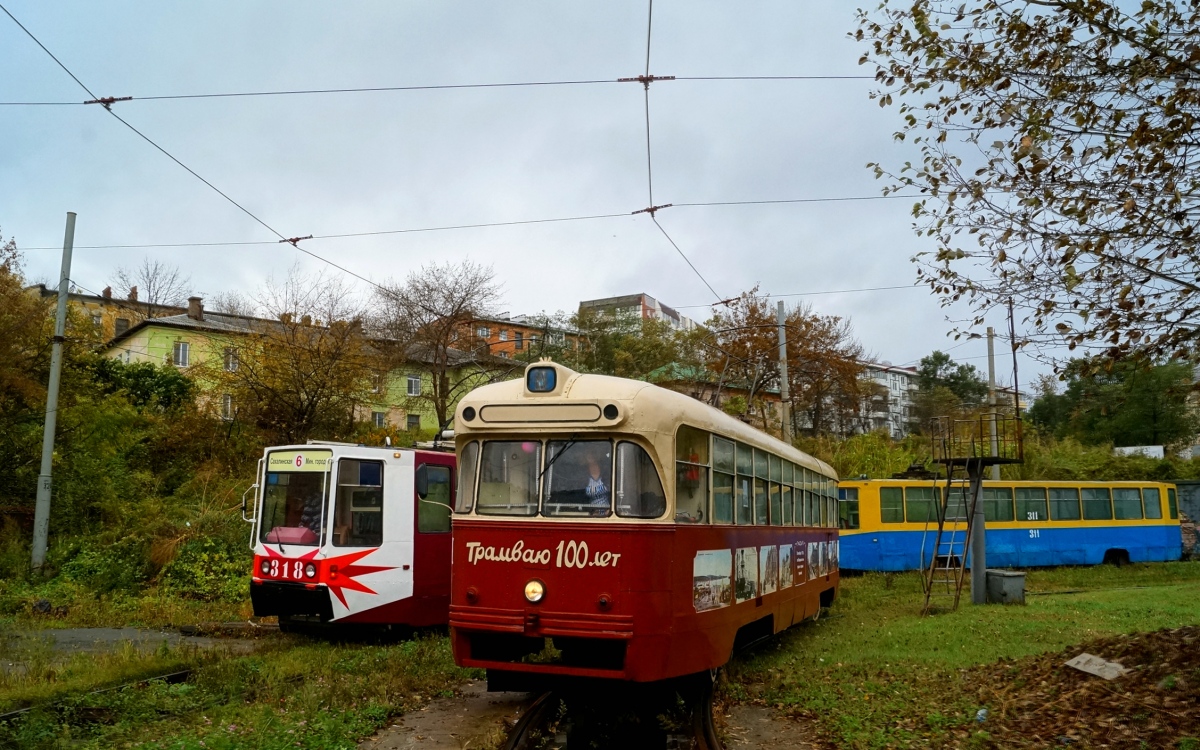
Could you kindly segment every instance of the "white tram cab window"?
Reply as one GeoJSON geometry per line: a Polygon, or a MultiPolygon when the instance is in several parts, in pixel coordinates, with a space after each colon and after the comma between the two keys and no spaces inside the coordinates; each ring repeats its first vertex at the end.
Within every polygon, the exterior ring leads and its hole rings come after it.
{"type": "Polygon", "coordinates": [[[604,440],[569,440],[565,441],[550,441],[548,445],[544,482],[543,515],[553,517],[605,517],[610,515],[612,506],[612,443],[604,440]]]}
{"type": "Polygon", "coordinates": [[[662,517],[666,510],[666,499],[661,480],[653,462],[644,449],[634,443],[622,442],[617,445],[616,479],[616,512],[619,517],[650,519],[662,517]]]}
{"type": "Polygon", "coordinates": [[[287,545],[318,546],[321,537],[328,477],[328,472],[267,472],[260,523],[260,541],[264,543],[282,543],[287,545]]]}
{"type": "Polygon", "coordinates": [[[483,444],[482,450],[476,513],[483,515],[532,516],[537,513],[538,501],[538,485],[542,447],[539,441],[488,441],[483,444]]]}
{"type": "Polygon", "coordinates": [[[383,540],[383,466],[382,462],[353,459],[343,459],[339,461],[333,529],[333,546],[356,547],[375,547],[381,545],[383,540]]]}
{"type": "Polygon", "coordinates": [[[451,468],[446,466],[423,464],[426,481],[426,495],[418,496],[417,513],[417,531],[423,533],[448,533],[451,529],[450,501],[451,497],[451,468]]]}

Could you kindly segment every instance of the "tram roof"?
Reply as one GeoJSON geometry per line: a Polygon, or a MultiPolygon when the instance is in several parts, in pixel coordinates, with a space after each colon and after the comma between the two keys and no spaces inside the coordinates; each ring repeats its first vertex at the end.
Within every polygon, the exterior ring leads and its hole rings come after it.
{"type": "Polygon", "coordinates": [[[767,450],[796,464],[836,479],[836,473],[830,465],[709,405],[681,393],[642,381],[597,374],[579,373],[557,363],[545,361],[530,364],[525,371],[538,367],[553,367],[557,372],[557,386],[553,393],[530,393],[525,377],[478,387],[461,399],[455,412],[456,437],[462,438],[479,431],[497,428],[502,431],[524,428],[553,429],[568,432],[580,430],[621,430],[639,433],[653,431],[673,436],[678,425],[684,424],[767,450]],[[548,422],[535,420],[490,424],[463,419],[462,411],[469,406],[481,414],[488,406],[557,405],[576,403],[591,403],[602,407],[611,401],[625,405],[617,420],[565,421],[548,422]]]}

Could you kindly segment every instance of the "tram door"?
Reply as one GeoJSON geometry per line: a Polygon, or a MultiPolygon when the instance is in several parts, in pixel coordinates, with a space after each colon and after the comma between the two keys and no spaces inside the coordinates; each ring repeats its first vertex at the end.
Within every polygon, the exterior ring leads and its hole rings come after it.
{"type": "Polygon", "coordinates": [[[415,537],[414,550],[415,571],[414,582],[414,595],[419,603],[439,607],[448,607],[450,586],[451,528],[455,458],[453,454],[419,453],[415,456],[415,480],[412,492],[413,496],[415,537]]]}

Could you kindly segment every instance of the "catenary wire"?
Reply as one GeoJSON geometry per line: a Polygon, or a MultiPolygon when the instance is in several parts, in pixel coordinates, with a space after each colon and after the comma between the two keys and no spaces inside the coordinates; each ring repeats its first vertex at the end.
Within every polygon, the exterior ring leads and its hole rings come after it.
{"type": "MultiPolygon", "coordinates": [[[[292,96],[420,91],[579,86],[622,83],[615,79],[582,79],[570,80],[507,82],[452,84],[424,84],[401,86],[358,87],[311,89],[275,90],[132,96],[127,101],[165,101],[292,96]]],[[[672,80],[702,82],[769,81],[874,80],[874,76],[842,75],[767,75],[751,76],[675,76],[672,80]]],[[[80,106],[90,103],[78,101],[4,101],[0,106],[80,106]]],[[[94,100],[99,98],[92,94],[94,100]]]]}
{"type": "MultiPolygon", "coordinates": [[[[755,295],[755,298],[767,299],[772,298],[812,296],[836,294],[885,291],[905,289],[923,289],[924,287],[916,285],[896,285],[879,287],[812,291],[808,292],[777,294],[767,294],[755,295]]],[[[694,305],[671,306],[675,309],[691,309],[712,307],[719,303],[714,303],[694,305]]]]}
{"type": "Polygon", "coordinates": [[[718,301],[723,298],[718,294],[671,237],[652,214],[651,219],[666,238],[697,276],[705,285],[718,301]]]}

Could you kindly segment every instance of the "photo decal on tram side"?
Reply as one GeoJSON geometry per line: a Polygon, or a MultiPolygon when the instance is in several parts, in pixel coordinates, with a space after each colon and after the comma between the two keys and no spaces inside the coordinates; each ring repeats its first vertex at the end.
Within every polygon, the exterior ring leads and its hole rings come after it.
{"type": "Polygon", "coordinates": [[[758,549],[754,547],[736,549],[735,559],[735,601],[739,603],[756,598],[759,593],[758,549]]]}
{"type": "Polygon", "coordinates": [[[517,563],[547,566],[552,565],[558,568],[616,567],[622,554],[604,550],[591,551],[586,542],[573,540],[563,540],[553,549],[540,549],[526,548],[523,540],[519,540],[510,547],[483,546],[481,542],[466,542],[468,563],[474,565],[482,561],[517,563]]]}
{"type": "Polygon", "coordinates": [[[793,545],[789,544],[778,547],[779,561],[779,588],[784,589],[793,586],[793,545]]]}
{"type": "Polygon", "coordinates": [[[779,559],[778,548],[774,545],[759,548],[759,567],[761,578],[760,593],[764,595],[775,592],[778,588],[779,570],[779,559]]]}
{"type": "Polygon", "coordinates": [[[693,592],[695,611],[700,612],[729,606],[732,602],[733,590],[732,579],[733,557],[732,549],[698,551],[694,558],[693,592]]]}

